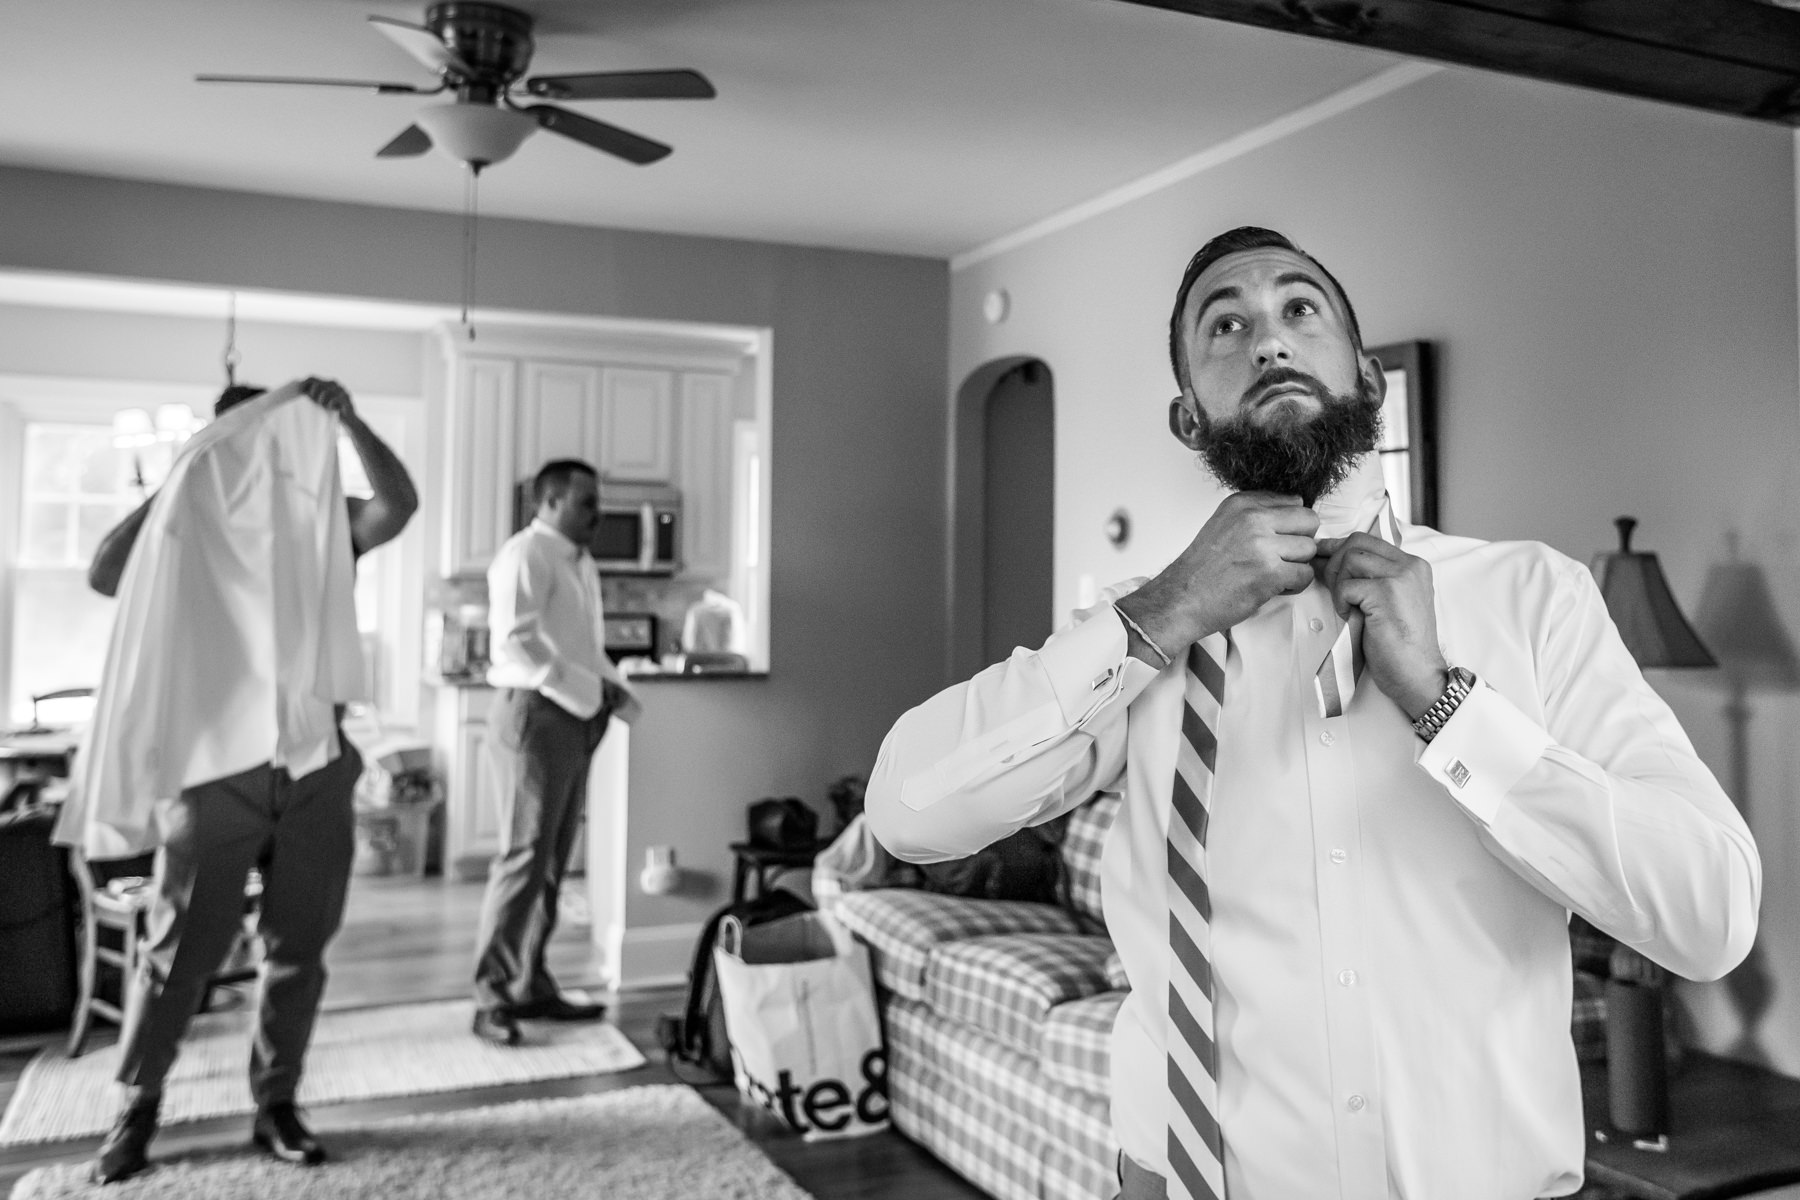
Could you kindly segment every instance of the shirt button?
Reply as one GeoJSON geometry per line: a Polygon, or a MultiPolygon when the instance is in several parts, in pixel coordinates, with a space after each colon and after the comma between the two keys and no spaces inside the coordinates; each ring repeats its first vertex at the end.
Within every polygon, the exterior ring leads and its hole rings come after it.
{"type": "Polygon", "coordinates": [[[1355,971],[1351,969],[1346,969],[1339,972],[1337,979],[1341,986],[1348,987],[1353,986],[1357,980],[1357,976],[1355,971]]]}
{"type": "Polygon", "coordinates": [[[1350,1112],[1361,1112],[1366,1106],[1366,1100],[1361,1094],[1354,1094],[1348,1098],[1346,1106],[1350,1112]]]}
{"type": "Polygon", "coordinates": [[[1324,624],[1321,619],[1316,617],[1309,620],[1308,624],[1311,630],[1316,633],[1322,631],[1324,624]]]}
{"type": "Polygon", "coordinates": [[[1331,861],[1335,864],[1342,864],[1347,861],[1348,855],[1344,849],[1340,848],[1333,848],[1330,852],[1329,856],[1331,861]]]}
{"type": "Polygon", "coordinates": [[[1320,734],[1320,741],[1322,745],[1329,747],[1335,743],[1335,736],[1331,731],[1327,730],[1320,734]]]}

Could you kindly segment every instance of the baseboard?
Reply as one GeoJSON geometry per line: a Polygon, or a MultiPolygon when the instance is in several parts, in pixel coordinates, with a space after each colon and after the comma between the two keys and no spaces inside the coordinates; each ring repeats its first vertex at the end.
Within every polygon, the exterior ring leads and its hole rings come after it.
{"type": "Polygon", "coordinates": [[[618,943],[618,989],[627,991],[686,984],[695,945],[703,929],[701,922],[628,928],[623,931],[618,943]]]}

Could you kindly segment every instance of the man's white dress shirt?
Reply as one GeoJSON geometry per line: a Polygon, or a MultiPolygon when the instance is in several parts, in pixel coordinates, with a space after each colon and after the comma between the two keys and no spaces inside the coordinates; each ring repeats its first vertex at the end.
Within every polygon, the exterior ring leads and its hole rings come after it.
{"type": "Polygon", "coordinates": [[[486,680],[494,687],[538,691],[574,716],[587,720],[600,710],[604,696],[603,679],[623,689],[623,700],[614,715],[629,722],[638,708],[637,700],[605,652],[601,586],[595,562],[586,551],[542,519],[536,518],[502,545],[489,567],[490,664],[486,680]]]}
{"type": "Polygon", "coordinates": [[[138,854],[159,844],[155,808],[187,788],[274,761],[298,778],[327,765],[340,753],[334,706],[363,697],[363,665],[354,604],[354,570],[347,510],[338,473],[338,419],[290,384],[230,409],[188,441],[152,502],[119,582],[117,611],[89,730],[78,758],[55,838],[98,858],[138,854]]]}
{"type": "MultiPolygon", "coordinates": [[[[1577,1190],[1585,1147],[1571,1017],[1569,909],[1683,976],[1713,979],[1742,960],[1755,937],[1761,864],[1747,827],[1622,644],[1586,568],[1538,542],[1485,543],[1406,524],[1401,547],[1432,565],[1439,639],[1450,663],[1470,668],[1481,682],[1428,747],[1366,674],[1344,716],[1321,717],[1312,681],[1338,627],[1324,587],[1273,600],[1233,630],[1208,843],[1220,1117],[1231,1200],[1528,1200],[1577,1190]]],[[[1125,631],[1110,603],[1134,580],[1052,637],[911,710],[888,734],[867,793],[868,820],[891,852],[916,862],[958,857],[1112,789],[1125,799],[1103,853],[1103,912],[1132,984],[1112,1036],[1113,1124],[1125,1153],[1166,1176],[1167,832],[1183,687],[1180,665],[1158,672],[1128,654],[1125,631]]],[[[1372,454],[1343,486],[1317,504],[1323,538],[1368,528],[1385,492],[1372,454]]]]}

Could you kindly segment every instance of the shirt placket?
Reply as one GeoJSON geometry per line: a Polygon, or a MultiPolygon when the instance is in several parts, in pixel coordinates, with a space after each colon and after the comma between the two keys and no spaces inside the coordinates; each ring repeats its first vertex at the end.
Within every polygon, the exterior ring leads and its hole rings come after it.
{"type": "Polygon", "coordinates": [[[1301,709],[1313,835],[1313,856],[1319,915],[1320,972],[1324,980],[1330,1099],[1342,1200],[1385,1200],[1389,1196],[1376,1038],[1367,989],[1378,982],[1369,977],[1362,929],[1360,876],[1363,871],[1350,715],[1324,718],[1315,699],[1313,673],[1329,651],[1340,624],[1323,589],[1314,586],[1293,607],[1293,662],[1301,709]]]}

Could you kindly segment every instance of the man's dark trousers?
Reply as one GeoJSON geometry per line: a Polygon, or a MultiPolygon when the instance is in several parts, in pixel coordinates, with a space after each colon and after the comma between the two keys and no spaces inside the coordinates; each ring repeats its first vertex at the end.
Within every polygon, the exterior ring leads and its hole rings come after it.
{"type": "Polygon", "coordinates": [[[118,1078],[134,1096],[159,1094],[186,1029],[243,923],[247,872],[257,866],[264,878],[257,926],[265,951],[260,1001],[250,1067],[252,1097],[261,1106],[293,1101],[326,980],[325,950],[341,924],[355,850],[354,790],[364,763],[353,744],[339,733],[341,752],[331,763],[297,780],[268,765],[189,788],[158,813],[165,829],[156,867],[158,894],[150,913],[146,952],[130,1005],[118,1078]]]}
{"type": "Polygon", "coordinates": [[[475,975],[475,997],[478,1008],[507,1010],[559,997],[559,991],[545,963],[546,947],[556,926],[561,882],[583,820],[589,767],[611,715],[605,706],[591,719],[578,718],[534,690],[502,690],[490,718],[491,742],[512,759],[510,786],[504,792],[500,825],[503,845],[491,864],[482,910],[475,975]]]}

